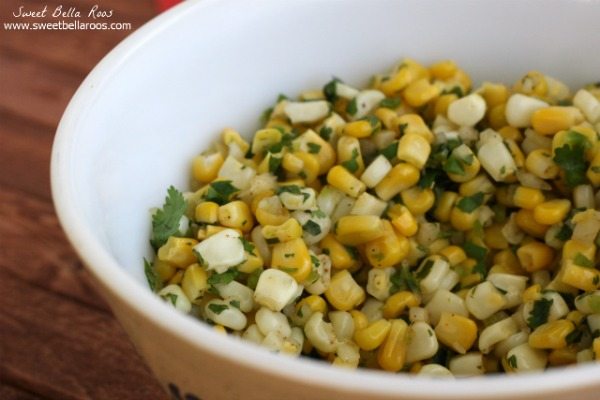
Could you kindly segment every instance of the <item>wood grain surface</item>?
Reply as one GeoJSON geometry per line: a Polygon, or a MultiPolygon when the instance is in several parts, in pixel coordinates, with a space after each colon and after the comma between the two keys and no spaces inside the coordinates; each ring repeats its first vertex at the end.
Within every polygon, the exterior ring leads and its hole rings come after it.
{"type": "Polygon", "coordinates": [[[83,79],[98,61],[120,41],[156,14],[153,0],[1,0],[0,5],[0,139],[0,400],[57,399],[152,399],[163,400],[167,397],[140,358],[106,305],[92,287],[89,277],[66,240],[57,220],[50,195],[49,172],[50,153],[56,127],[69,100],[83,79]],[[75,6],[82,14],[81,21],[88,21],[87,12],[96,4],[104,10],[113,9],[113,16],[106,21],[131,23],[132,30],[77,31],[73,30],[46,31],[9,30],[3,25],[8,22],[53,22],[57,20],[48,15],[44,18],[21,18],[13,16],[22,6],[24,10],[41,10],[45,4],[49,14],[61,4],[64,10],[75,6]]]}

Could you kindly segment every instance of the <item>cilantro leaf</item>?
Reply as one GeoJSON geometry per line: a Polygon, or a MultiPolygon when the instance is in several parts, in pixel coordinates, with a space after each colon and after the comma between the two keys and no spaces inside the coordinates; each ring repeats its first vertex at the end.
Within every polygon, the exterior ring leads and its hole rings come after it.
{"type": "Polygon", "coordinates": [[[456,206],[462,211],[466,213],[471,213],[476,209],[483,204],[484,199],[484,195],[482,192],[478,192],[471,196],[464,197],[460,200],[458,202],[456,206]]]}
{"type": "Polygon", "coordinates": [[[152,291],[156,291],[158,284],[158,278],[156,272],[153,267],[151,263],[144,258],[143,260],[144,262],[144,272],[149,286],[152,291]]]}
{"type": "Polygon", "coordinates": [[[262,268],[258,268],[248,275],[247,282],[246,280],[246,285],[253,290],[255,290],[260,276],[263,271],[263,269],[262,268]]]}
{"type": "Polygon", "coordinates": [[[397,98],[385,98],[380,102],[379,106],[385,108],[395,109],[401,104],[401,100],[397,98]]]}
{"type": "Polygon", "coordinates": [[[474,258],[477,262],[472,271],[475,273],[479,273],[484,279],[487,274],[487,269],[485,263],[485,259],[487,255],[488,250],[484,247],[479,246],[472,242],[466,241],[463,246],[464,250],[468,257],[474,258]]]}
{"type": "Polygon", "coordinates": [[[309,152],[309,153],[314,154],[318,154],[320,151],[321,147],[322,146],[316,143],[309,142],[307,144],[309,152]]]}
{"type": "Polygon", "coordinates": [[[394,273],[390,278],[392,285],[390,292],[393,293],[400,291],[409,290],[415,293],[420,293],[420,289],[415,277],[408,267],[409,266],[402,266],[402,268],[394,273]]]}
{"type": "Polygon", "coordinates": [[[435,183],[436,179],[439,174],[438,170],[426,168],[420,178],[417,184],[421,189],[430,188],[431,188],[434,183],[435,183]]]}
{"type": "Polygon", "coordinates": [[[222,205],[230,201],[233,194],[240,190],[233,185],[232,186],[232,181],[228,180],[222,181],[217,181],[210,184],[208,189],[205,195],[205,200],[210,201],[216,202],[218,204],[222,205]]]}
{"type": "Polygon", "coordinates": [[[320,129],[319,134],[324,140],[329,141],[333,132],[332,128],[325,126],[324,126],[320,129]]]}
{"type": "Polygon", "coordinates": [[[282,157],[276,157],[271,154],[269,157],[268,168],[270,173],[275,174],[280,167],[282,162],[282,157]]]}
{"type": "Polygon", "coordinates": [[[357,104],[357,100],[358,99],[354,98],[348,104],[346,108],[346,112],[350,115],[353,116],[357,113],[358,109],[357,104]]]}
{"type": "Polygon", "coordinates": [[[179,226],[181,218],[184,214],[187,208],[187,205],[181,192],[180,192],[171,185],[168,189],[168,195],[166,198],[162,209],[157,210],[152,217],[152,227],[151,244],[155,250],[162,246],[166,242],[169,237],[179,233],[179,226]]]}
{"type": "Polygon", "coordinates": [[[561,226],[560,230],[556,233],[555,238],[562,241],[565,241],[570,239],[573,233],[573,232],[572,228],[566,223],[561,226]]]}
{"type": "Polygon", "coordinates": [[[350,172],[353,173],[357,171],[359,167],[357,160],[359,156],[359,152],[355,147],[352,151],[350,159],[343,162],[340,164],[344,167],[350,172]]]}
{"type": "Polygon", "coordinates": [[[575,255],[574,259],[574,263],[580,266],[586,267],[589,268],[594,268],[594,262],[581,253],[579,252],[575,255]]]}
{"type": "Polygon", "coordinates": [[[337,98],[337,83],[342,81],[337,78],[333,78],[331,81],[326,84],[323,88],[323,93],[328,101],[333,102],[338,99],[337,98]]]}
{"type": "Polygon", "coordinates": [[[528,326],[533,330],[547,322],[550,310],[553,303],[552,299],[541,298],[541,299],[534,301],[533,308],[527,321],[528,326]]]}
{"type": "Polygon", "coordinates": [[[310,196],[311,195],[308,193],[302,192],[301,188],[297,185],[284,185],[286,186],[282,186],[277,189],[277,194],[279,195],[286,192],[289,193],[296,195],[302,195],[305,202],[310,196]]]}
{"type": "Polygon", "coordinates": [[[566,182],[569,187],[574,187],[586,182],[586,169],[585,150],[591,145],[585,136],[575,131],[569,131],[566,136],[565,143],[562,147],[555,149],[555,153],[553,159],[556,164],[562,169],[565,175],[566,182]]]}
{"type": "Polygon", "coordinates": [[[509,366],[514,369],[518,368],[517,360],[516,355],[512,354],[507,360],[509,366]]]}
{"type": "Polygon", "coordinates": [[[233,281],[239,275],[239,271],[235,268],[232,268],[227,271],[222,273],[214,273],[209,276],[206,282],[212,286],[218,284],[227,284],[233,281]]]}
{"type": "Polygon", "coordinates": [[[238,300],[231,300],[229,303],[229,304],[238,309],[240,308],[240,301],[238,300]]]}
{"type": "Polygon", "coordinates": [[[464,93],[461,87],[459,86],[455,86],[450,89],[446,89],[442,91],[441,95],[450,94],[454,94],[458,97],[460,98],[464,96],[464,93]]]}
{"type": "Polygon", "coordinates": [[[176,304],[178,297],[176,294],[171,293],[167,293],[167,294],[163,296],[165,298],[169,300],[173,306],[176,306],[176,304]]]}
{"type": "Polygon", "coordinates": [[[305,231],[310,234],[310,235],[315,236],[319,235],[322,231],[320,225],[311,220],[308,220],[302,227],[303,231],[305,231]]]}
{"type": "Polygon", "coordinates": [[[254,255],[255,247],[253,244],[244,238],[242,237],[239,238],[243,245],[244,250],[248,253],[254,255]]]}
{"type": "Polygon", "coordinates": [[[225,310],[229,308],[226,304],[218,304],[212,303],[208,305],[208,308],[214,313],[218,315],[224,311],[225,310]]]}
{"type": "Polygon", "coordinates": [[[398,141],[394,141],[384,148],[380,150],[380,154],[384,156],[389,160],[393,160],[396,157],[397,153],[398,145],[398,141]]]}
{"type": "Polygon", "coordinates": [[[459,158],[452,156],[450,156],[446,161],[443,166],[443,168],[446,172],[450,174],[461,175],[465,175],[465,171],[462,162],[459,158]]]}

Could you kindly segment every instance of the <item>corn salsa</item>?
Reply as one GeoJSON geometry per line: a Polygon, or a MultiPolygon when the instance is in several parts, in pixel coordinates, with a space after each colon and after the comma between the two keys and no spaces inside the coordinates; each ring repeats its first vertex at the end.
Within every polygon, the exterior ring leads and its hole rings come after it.
{"type": "Polygon", "coordinates": [[[248,140],[234,129],[224,129],[218,142],[191,160],[191,189],[183,193],[170,186],[163,208],[153,210],[151,241],[156,256],[144,265],[150,288],[177,310],[213,325],[215,330],[290,356],[307,355],[347,369],[360,367],[437,376],[469,376],[502,372],[524,372],[600,360],[600,185],[600,82],[572,91],[563,82],[535,70],[528,73],[511,86],[490,81],[473,88],[470,76],[453,61],[445,60],[427,66],[406,58],[387,73],[374,76],[367,88],[359,88],[336,78],[316,90],[307,90],[294,99],[283,95],[261,116],[261,127],[248,140]]]}

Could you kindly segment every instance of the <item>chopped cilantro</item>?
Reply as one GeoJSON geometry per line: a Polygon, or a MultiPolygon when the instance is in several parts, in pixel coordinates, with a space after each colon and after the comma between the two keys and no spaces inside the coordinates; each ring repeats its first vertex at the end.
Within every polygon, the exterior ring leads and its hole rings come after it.
{"type": "Polygon", "coordinates": [[[267,238],[266,240],[267,244],[276,244],[280,242],[278,238],[274,237],[276,238],[267,238]]]}
{"type": "Polygon", "coordinates": [[[302,227],[304,231],[305,231],[311,235],[314,236],[320,235],[321,231],[320,225],[311,220],[308,220],[302,227]]]}
{"type": "Polygon", "coordinates": [[[514,369],[518,368],[517,360],[516,355],[512,354],[507,360],[509,366],[514,369]]]}
{"type": "Polygon", "coordinates": [[[392,284],[391,293],[394,293],[400,291],[409,290],[416,294],[420,292],[419,286],[413,274],[407,266],[402,266],[402,268],[391,275],[390,280],[392,284]]]}
{"type": "Polygon", "coordinates": [[[187,208],[187,205],[181,192],[180,192],[172,186],[170,186],[167,191],[168,195],[166,198],[162,209],[158,209],[152,216],[152,233],[150,242],[155,250],[162,246],[167,241],[170,236],[176,235],[179,231],[179,227],[181,218],[184,214],[187,208]]]}
{"type": "Polygon", "coordinates": [[[333,102],[337,101],[337,83],[342,81],[337,78],[333,78],[331,81],[326,84],[323,88],[323,93],[328,101],[333,102]]]}
{"type": "Polygon", "coordinates": [[[238,300],[231,300],[229,303],[229,304],[238,309],[240,308],[240,301],[238,300]]]}
{"type": "Polygon", "coordinates": [[[277,98],[277,101],[276,102],[278,103],[284,100],[287,100],[288,98],[289,97],[284,94],[282,94],[280,93],[277,98]]]}
{"type": "Polygon", "coordinates": [[[565,175],[566,182],[569,187],[574,187],[586,182],[586,169],[585,150],[591,145],[585,136],[575,131],[569,131],[566,135],[565,143],[562,147],[555,149],[555,153],[553,159],[556,164],[562,169],[565,175]]]}
{"type": "Polygon", "coordinates": [[[574,259],[574,263],[580,266],[589,268],[593,268],[594,266],[594,262],[581,253],[579,252],[575,255],[574,259]]]}
{"type": "Polygon", "coordinates": [[[418,182],[418,186],[422,189],[429,188],[431,188],[435,182],[439,172],[439,170],[426,168],[422,174],[418,182]]]}
{"type": "Polygon", "coordinates": [[[215,202],[222,205],[230,201],[233,194],[240,190],[234,186],[230,180],[225,180],[223,181],[216,181],[211,183],[205,195],[205,200],[215,202]]]}
{"type": "Polygon", "coordinates": [[[464,96],[464,93],[461,87],[457,85],[457,86],[452,87],[451,89],[447,89],[443,90],[441,94],[443,95],[448,94],[454,94],[458,97],[460,98],[464,96]]]}
{"type": "Polygon", "coordinates": [[[262,125],[265,125],[269,120],[273,112],[273,107],[269,107],[262,112],[259,119],[262,125]]]}
{"type": "Polygon", "coordinates": [[[167,294],[163,296],[168,299],[172,304],[174,306],[176,306],[176,301],[177,303],[178,296],[172,293],[167,293],[167,294]]]}
{"type": "Polygon", "coordinates": [[[450,174],[461,175],[465,175],[465,171],[461,161],[460,159],[454,156],[453,156],[448,157],[448,158],[444,164],[443,168],[446,172],[450,174]]]}
{"type": "Polygon", "coordinates": [[[311,262],[315,267],[319,267],[320,265],[320,263],[319,258],[314,255],[312,255],[310,256],[311,262]]]}
{"type": "Polygon", "coordinates": [[[144,262],[144,272],[149,286],[152,291],[156,291],[158,283],[157,281],[158,279],[156,272],[153,267],[151,263],[144,258],[143,260],[144,262]]]}
{"type": "Polygon", "coordinates": [[[318,154],[320,151],[321,147],[322,146],[316,143],[309,142],[307,144],[309,152],[309,153],[314,154],[318,154]]]}
{"type": "Polygon", "coordinates": [[[561,226],[560,230],[556,233],[555,238],[562,241],[565,241],[570,239],[573,233],[573,232],[572,228],[566,223],[561,226]]]}
{"type": "Polygon", "coordinates": [[[478,192],[471,196],[464,197],[460,200],[458,202],[456,206],[462,211],[466,213],[471,213],[476,209],[483,204],[484,199],[484,195],[482,192],[478,192]]]}
{"type": "Polygon", "coordinates": [[[353,173],[357,171],[359,167],[357,160],[359,156],[359,154],[358,149],[354,148],[352,151],[350,159],[345,161],[340,164],[350,172],[353,173]]]}
{"type": "Polygon", "coordinates": [[[255,290],[258,282],[258,280],[263,270],[262,268],[258,268],[248,275],[247,281],[246,282],[247,286],[253,290],[255,290]]]}
{"type": "Polygon", "coordinates": [[[398,145],[398,141],[394,141],[384,148],[380,150],[380,154],[387,158],[388,160],[392,160],[396,157],[397,153],[398,145]]]}
{"type": "Polygon", "coordinates": [[[487,271],[485,263],[485,259],[487,255],[487,249],[467,240],[463,246],[464,250],[468,257],[475,259],[477,263],[473,268],[472,272],[480,274],[484,279],[486,277],[487,271]]]}
{"type": "Polygon", "coordinates": [[[222,273],[214,273],[209,276],[207,280],[207,283],[213,286],[217,284],[227,284],[233,281],[239,275],[239,271],[235,268],[232,268],[227,271],[222,273]]]}
{"type": "Polygon", "coordinates": [[[289,274],[291,274],[295,273],[298,269],[299,268],[293,267],[286,267],[280,266],[276,268],[278,269],[285,272],[289,274]]]}
{"type": "Polygon", "coordinates": [[[269,172],[275,174],[280,167],[282,162],[282,157],[276,157],[271,154],[269,157],[268,166],[269,172]]]}
{"type": "Polygon", "coordinates": [[[382,107],[386,108],[395,109],[401,104],[401,100],[397,98],[385,98],[380,102],[379,106],[382,107]]]}
{"type": "Polygon", "coordinates": [[[253,244],[244,238],[242,237],[239,238],[243,245],[244,249],[247,253],[252,254],[254,255],[255,247],[253,244]]]}
{"type": "Polygon", "coordinates": [[[357,248],[352,246],[344,245],[344,247],[350,255],[353,260],[358,260],[359,258],[359,253],[357,248]]]}
{"type": "Polygon", "coordinates": [[[533,308],[527,321],[528,326],[533,330],[547,322],[550,310],[553,303],[552,299],[541,298],[541,299],[534,301],[533,308]]]}
{"type": "Polygon", "coordinates": [[[354,116],[357,113],[358,109],[357,104],[357,100],[358,99],[354,98],[348,104],[346,108],[346,112],[350,115],[354,116]]]}
{"type": "Polygon", "coordinates": [[[565,337],[565,340],[567,344],[568,345],[580,342],[584,332],[584,329],[580,328],[585,324],[582,324],[575,329],[571,332],[565,337]]]}
{"type": "Polygon", "coordinates": [[[332,132],[333,132],[332,128],[325,126],[324,126],[320,129],[319,134],[324,140],[329,141],[331,137],[332,132]]]}
{"type": "Polygon", "coordinates": [[[284,185],[286,186],[282,186],[277,189],[277,194],[279,195],[286,192],[291,194],[298,195],[302,195],[305,202],[310,196],[310,194],[302,191],[300,187],[297,185],[284,185]]]}
{"type": "Polygon", "coordinates": [[[224,310],[228,309],[228,306],[225,304],[216,304],[212,303],[208,305],[208,308],[214,313],[218,315],[222,313],[224,310]]]}
{"type": "Polygon", "coordinates": [[[425,278],[430,272],[434,264],[435,263],[431,260],[427,260],[423,266],[418,269],[416,276],[417,280],[421,280],[425,278]]]}

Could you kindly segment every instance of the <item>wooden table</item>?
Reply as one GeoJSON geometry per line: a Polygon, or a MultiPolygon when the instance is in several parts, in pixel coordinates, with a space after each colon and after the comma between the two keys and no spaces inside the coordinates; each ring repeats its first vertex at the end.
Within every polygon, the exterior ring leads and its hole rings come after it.
{"type": "Polygon", "coordinates": [[[40,22],[57,20],[49,16],[61,3],[64,11],[75,6],[82,14],[81,21],[89,21],[86,14],[96,3],[104,10],[113,9],[113,16],[108,21],[131,23],[133,31],[157,13],[153,0],[1,0],[0,5],[0,139],[0,399],[160,399],[167,399],[106,305],[90,285],[90,279],[66,239],[57,220],[50,195],[49,166],[52,141],[59,119],[73,93],[90,70],[106,53],[132,31],[125,30],[78,31],[9,31],[3,24],[7,22],[40,22]],[[25,10],[41,10],[45,4],[48,9],[46,18],[20,18],[13,15],[22,5],[25,10]]]}

